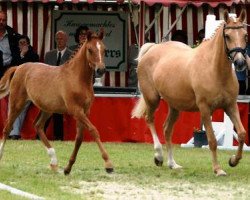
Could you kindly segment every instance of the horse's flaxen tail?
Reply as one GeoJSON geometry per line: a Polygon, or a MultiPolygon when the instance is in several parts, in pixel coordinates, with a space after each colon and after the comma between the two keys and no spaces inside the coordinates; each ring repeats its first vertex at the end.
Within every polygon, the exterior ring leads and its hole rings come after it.
{"type": "Polygon", "coordinates": [[[146,103],[142,94],[140,98],[137,102],[131,113],[131,118],[141,118],[145,116],[146,114],[146,103]]]}
{"type": "Polygon", "coordinates": [[[141,60],[141,59],[146,52],[154,45],[156,44],[154,43],[145,43],[140,49],[138,56],[139,57],[135,60],[138,60],[139,63],[141,60]]]}
{"type": "Polygon", "coordinates": [[[9,94],[9,89],[11,80],[17,68],[18,67],[12,67],[8,69],[5,73],[3,77],[1,78],[0,83],[0,99],[1,99],[9,94]]]}

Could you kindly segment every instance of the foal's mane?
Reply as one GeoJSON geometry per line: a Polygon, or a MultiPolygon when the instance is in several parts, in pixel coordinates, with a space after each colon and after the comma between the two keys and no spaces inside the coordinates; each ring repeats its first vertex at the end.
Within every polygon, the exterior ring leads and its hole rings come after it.
{"type": "MultiPolygon", "coordinates": [[[[70,63],[74,60],[79,51],[83,48],[85,47],[83,47],[89,40],[89,39],[87,40],[83,43],[79,44],[77,48],[74,52],[74,54],[73,52],[69,60],[68,60],[62,65],[64,66],[68,66],[69,64],[70,63]]],[[[96,33],[92,32],[91,33],[90,39],[91,37],[91,39],[96,38],[98,39],[98,35],[96,33]]]]}

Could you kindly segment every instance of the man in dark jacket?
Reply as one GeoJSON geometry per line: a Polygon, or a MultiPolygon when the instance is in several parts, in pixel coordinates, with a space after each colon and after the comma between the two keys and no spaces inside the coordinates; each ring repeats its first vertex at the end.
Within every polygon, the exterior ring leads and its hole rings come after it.
{"type": "Polygon", "coordinates": [[[18,41],[20,37],[20,33],[19,35],[14,29],[7,25],[7,13],[3,11],[0,11],[0,78],[2,77],[4,73],[9,67],[14,66],[18,64],[18,58],[19,54],[18,41]]]}

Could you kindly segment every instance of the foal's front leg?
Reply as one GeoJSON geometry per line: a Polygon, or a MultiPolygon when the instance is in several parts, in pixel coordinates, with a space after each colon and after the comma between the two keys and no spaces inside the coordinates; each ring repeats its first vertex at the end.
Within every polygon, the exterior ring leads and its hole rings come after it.
{"type": "Polygon", "coordinates": [[[105,163],[105,168],[108,173],[114,172],[113,171],[113,166],[111,161],[110,160],[106,150],[105,149],[100,139],[97,129],[94,127],[85,114],[83,114],[77,117],[78,121],[77,126],[77,133],[75,142],[75,146],[69,161],[68,164],[64,170],[65,175],[69,174],[73,165],[75,162],[77,154],[82,142],[83,136],[83,128],[88,130],[93,138],[94,138],[101,152],[102,158],[104,159],[105,163]]]}
{"type": "Polygon", "coordinates": [[[105,163],[105,166],[106,172],[111,173],[113,172],[113,165],[105,148],[100,139],[99,133],[98,132],[96,128],[89,120],[85,114],[82,114],[79,119],[83,124],[85,128],[89,131],[91,135],[94,139],[98,146],[101,153],[101,155],[105,163]]]}
{"type": "Polygon", "coordinates": [[[82,122],[81,124],[78,120],[77,123],[77,131],[75,140],[75,144],[74,149],[70,158],[68,164],[65,168],[64,170],[64,174],[67,175],[71,172],[72,167],[75,162],[79,149],[82,143],[83,137],[83,127],[82,122]]]}
{"type": "Polygon", "coordinates": [[[240,117],[239,111],[237,105],[238,104],[234,104],[230,109],[226,110],[226,112],[229,117],[234,125],[235,128],[238,135],[238,149],[236,155],[234,155],[230,158],[229,163],[229,164],[231,167],[235,167],[239,162],[239,161],[242,157],[242,153],[244,142],[245,142],[246,132],[242,124],[240,117]]]}

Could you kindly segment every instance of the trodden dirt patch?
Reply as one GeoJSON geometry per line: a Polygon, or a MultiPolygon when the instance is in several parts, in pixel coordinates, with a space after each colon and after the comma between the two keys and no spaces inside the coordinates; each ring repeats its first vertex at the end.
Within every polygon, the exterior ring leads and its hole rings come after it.
{"type": "Polygon", "coordinates": [[[73,193],[77,193],[82,194],[83,197],[87,199],[96,199],[119,200],[159,200],[163,199],[180,200],[194,200],[198,199],[209,200],[213,200],[217,199],[220,200],[224,199],[228,200],[239,199],[247,199],[250,189],[248,186],[243,188],[239,186],[229,184],[222,187],[216,184],[203,184],[191,183],[186,181],[153,183],[150,185],[135,185],[134,183],[126,182],[121,182],[117,181],[113,182],[112,181],[104,182],[101,181],[93,182],[82,181],[77,184],[71,184],[68,186],[62,187],[63,190],[69,191],[73,193]]]}

